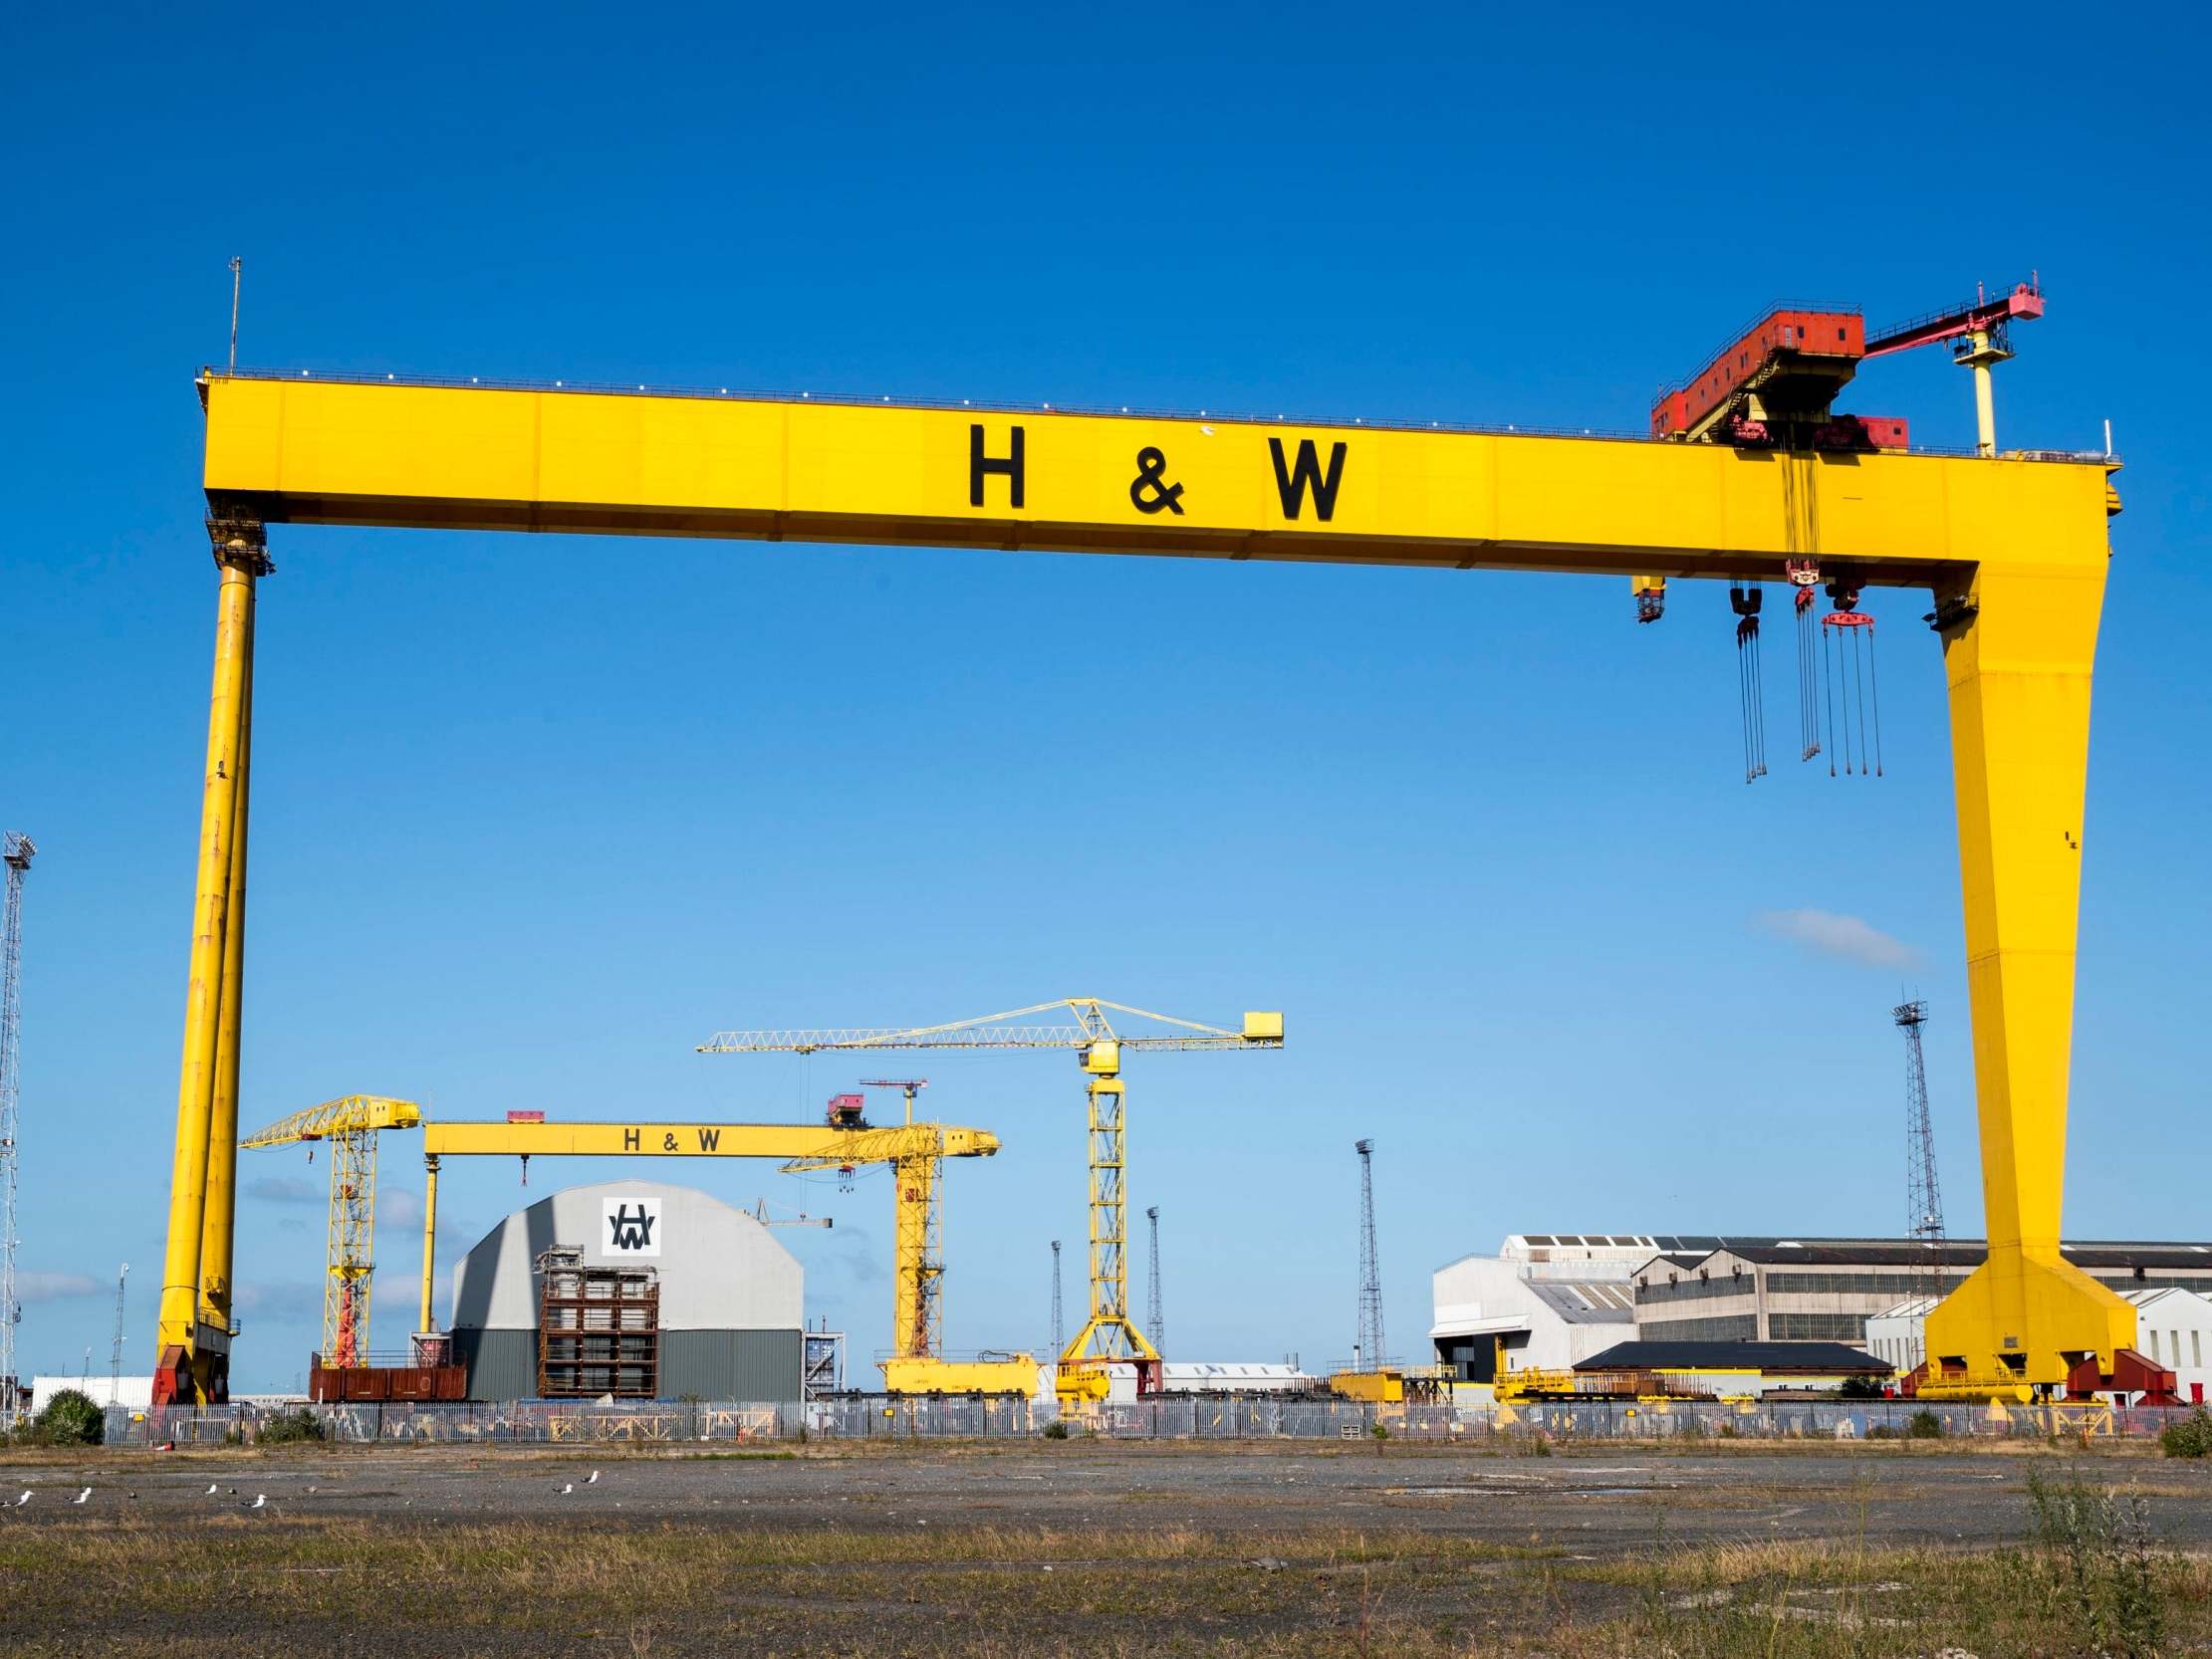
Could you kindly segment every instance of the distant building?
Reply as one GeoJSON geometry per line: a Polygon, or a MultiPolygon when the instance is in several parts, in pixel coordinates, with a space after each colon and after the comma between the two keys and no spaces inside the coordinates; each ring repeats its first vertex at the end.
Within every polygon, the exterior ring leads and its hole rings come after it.
{"type": "MultiPolygon", "coordinates": [[[[1436,1360],[1462,1380],[1491,1379],[1494,1344],[1504,1342],[1508,1368],[1568,1369],[1616,1341],[1823,1341],[1869,1345],[1868,1320],[1907,1301],[1932,1268],[1926,1246],[1904,1239],[1690,1235],[1529,1234],[1509,1235],[1497,1256],[1462,1257],[1432,1275],[1432,1339],[1436,1360]]],[[[2123,1295],[2168,1289],[2212,1294],[2212,1244],[2083,1242],[2061,1246],[2066,1259],[2123,1295]]],[[[1982,1240],[1955,1240],[1934,1266],[1949,1287],[1961,1281],[1986,1255],[1982,1240]]]]}
{"type": "Polygon", "coordinates": [[[1497,1257],[1468,1256],[1437,1270],[1432,1277],[1433,1320],[1430,1334],[1437,1360],[1459,1380],[1492,1381],[1498,1344],[1503,1344],[1508,1369],[1569,1369],[1582,1360],[1634,1335],[1633,1277],[1637,1270],[1658,1259],[1693,1261],[1721,1241],[1634,1235],[1516,1235],[1507,1238],[1497,1257]]]}
{"type": "Polygon", "coordinates": [[[1788,1392],[1826,1393],[1840,1388],[1847,1381],[1886,1383],[1892,1375],[1892,1365],[1876,1356],[1843,1343],[1817,1341],[1700,1341],[1630,1340],[1593,1356],[1574,1367],[1579,1374],[1649,1373],[1669,1377],[1693,1392],[1707,1392],[1726,1397],[1788,1392]]]}
{"type": "Polygon", "coordinates": [[[54,1375],[33,1377],[29,1407],[34,1414],[44,1410],[56,1394],[66,1391],[81,1391],[100,1407],[118,1403],[136,1411],[149,1408],[152,1383],[151,1376],[125,1373],[115,1379],[114,1398],[111,1402],[111,1379],[107,1375],[93,1376],[54,1375]]]}
{"type": "Polygon", "coordinates": [[[1164,1361],[1162,1367],[1161,1390],[1166,1393],[1212,1393],[1237,1394],[1310,1392],[1320,1386],[1320,1379],[1303,1372],[1298,1366],[1286,1363],[1237,1362],[1192,1362],[1164,1361]]]}
{"type": "Polygon", "coordinates": [[[657,1281],[657,1397],[726,1402],[782,1402],[802,1399],[802,1268],[758,1219],[694,1189],[637,1180],[618,1180],[566,1189],[507,1216],[460,1260],[454,1275],[451,1352],[467,1374],[468,1398],[494,1401],[533,1397],[539,1388],[540,1258],[559,1247],[580,1250],[587,1268],[651,1268],[657,1281]]]}

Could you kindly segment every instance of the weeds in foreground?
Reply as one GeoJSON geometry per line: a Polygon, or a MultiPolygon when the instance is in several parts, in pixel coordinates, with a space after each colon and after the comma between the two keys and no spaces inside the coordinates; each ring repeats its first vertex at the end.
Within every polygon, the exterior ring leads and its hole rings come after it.
{"type": "Polygon", "coordinates": [[[2122,1494],[2073,1478],[2055,1482],[2032,1470],[2028,1482],[2035,1527],[2035,1547],[2011,1558],[2024,1593],[2040,1605],[2051,1624],[2068,1631],[2088,1652],[2111,1655],[2113,1659],[2151,1659],[2160,1652],[2165,1632],[2163,1580],[2169,1563],[2153,1543],[2147,1521],[2147,1503],[2140,1493],[2122,1494]]]}
{"type": "Polygon", "coordinates": [[[256,1444],[267,1446],[325,1441],[327,1434],[326,1425],[313,1412],[304,1407],[289,1411],[275,1413],[261,1423],[255,1437],[256,1444]]]}
{"type": "Polygon", "coordinates": [[[2204,1458],[2212,1455],[2212,1416],[2200,1405],[2188,1417],[2177,1423],[2169,1424],[2160,1434],[2160,1447],[2165,1456],[2175,1458],[2204,1458]]]}

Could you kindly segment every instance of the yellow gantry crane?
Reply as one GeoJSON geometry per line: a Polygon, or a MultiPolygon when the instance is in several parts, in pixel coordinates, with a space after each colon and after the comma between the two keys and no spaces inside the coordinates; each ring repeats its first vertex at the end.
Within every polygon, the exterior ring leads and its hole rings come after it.
{"type": "Polygon", "coordinates": [[[419,1332],[431,1337],[439,1160],[447,1156],[752,1157],[783,1159],[786,1173],[888,1163],[894,1176],[894,1336],[892,1356],[884,1364],[887,1387],[904,1392],[1034,1392],[1037,1362],[1026,1353],[988,1364],[949,1365],[941,1354],[939,1324],[944,1264],[936,1230],[943,1158],[995,1156],[1001,1142],[989,1130],[910,1120],[906,1123],[881,1127],[728,1123],[485,1121],[426,1124],[424,1139],[426,1174],[419,1332]]]}
{"type": "Polygon", "coordinates": [[[255,614],[271,524],[666,536],[1419,567],[1440,573],[1511,569],[1746,584],[1790,582],[1817,525],[1820,570],[1843,587],[1920,592],[1945,663],[1989,1244],[1988,1261],[1928,1317],[1928,1344],[1949,1395],[2016,1398],[2063,1387],[2091,1359],[2104,1375],[2136,1338],[2135,1309],[2063,1259],[2060,1232],[2093,659],[2117,502],[2110,453],[2003,449],[1968,458],[1895,449],[1834,455],[1807,448],[1559,436],[1383,422],[1333,423],[1043,408],[765,398],[707,386],[680,391],[425,382],[204,370],[196,382],[206,419],[202,481],[218,584],[214,659],[154,1401],[220,1399],[226,1389],[255,614]]]}
{"type": "Polygon", "coordinates": [[[1076,1051],[1087,1079],[1090,1245],[1090,1310],[1086,1323],[1060,1355],[1059,1393],[1070,1398],[1103,1397],[1107,1385],[1102,1362],[1124,1359],[1155,1366],[1161,1357],[1129,1314],[1125,1253],[1126,1226],[1123,1051],[1185,1052],[1281,1049],[1285,1037],[1281,1013],[1248,1012],[1239,1031],[1202,1024],[1095,998],[1070,998],[930,1027],[724,1031],[698,1047],[700,1053],[815,1053],[831,1051],[1055,1049],[1076,1051]],[[1114,1013],[1171,1029],[1118,1035],[1109,1018],[1114,1013]],[[1070,1023],[1024,1024],[1039,1015],[1071,1014],[1070,1023]]]}
{"type": "Polygon", "coordinates": [[[372,1284],[378,1135],[382,1130],[414,1127],[421,1123],[420,1107],[412,1102],[374,1095],[351,1095],[297,1112],[240,1140],[240,1150],[325,1141],[330,1143],[325,1295],[320,1359],[327,1367],[353,1367],[367,1364],[372,1284]]]}

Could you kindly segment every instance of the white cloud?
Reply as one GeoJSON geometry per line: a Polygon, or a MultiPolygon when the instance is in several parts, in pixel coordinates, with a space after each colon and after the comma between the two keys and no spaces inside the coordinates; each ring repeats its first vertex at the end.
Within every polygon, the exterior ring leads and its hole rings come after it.
{"type": "Polygon", "coordinates": [[[18,1300],[29,1304],[98,1295],[113,1291],[113,1283],[104,1283],[86,1275],[71,1273],[30,1271],[18,1273],[16,1281],[18,1300]]]}
{"type": "Polygon", "coordinates": [[[1859,917],[1811,908],[1754,912],[1750,925],[1756,930],[1799,945],[1816,953],[1874,968],[1903,969],[1919,966],[1924,959],[1917,949],[1875,928],[1859,917]]]}
{"type": "Polygon", "coordinates": [[[376,1223],[379,1228],[389,1226],[419,1229],[424,1215],[423,1195],[413,1188],[387,1185],[380,1188],[377,1197],[376,1223]]]}
{"type": "Polygon", "coordinates": [[[277,1282],[273,1283],[241,1283],[235,1291],[235,1307],[237,1312],[271,1324],[319,1324],[322,1317],[324,1289],[321,1284],[309,1282],[277,1282]]]}
{"type": "Polygon", "coordinates": [[[247,1196],[255,1199],[288,1204],[322,1204],[326,1199],[325,1189],[314,1183],[297,1177],[262,1177],[249,1182],[245,1189],[247,1196]]]}

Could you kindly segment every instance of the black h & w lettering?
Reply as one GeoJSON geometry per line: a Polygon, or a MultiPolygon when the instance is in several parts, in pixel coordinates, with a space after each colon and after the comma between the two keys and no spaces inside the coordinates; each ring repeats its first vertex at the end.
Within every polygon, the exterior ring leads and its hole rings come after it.
{"type": "Polygon", "coordinates": [[[1326,477],[1322,471],[1314,439],[1301,438],[1295,466],[1287,466],[1282,440],[1270,436],[1269,444],[1284,517],[1295,520],[1300,518],[1308,489],[1312,490],[1319,521],[1331,522],[1348,449],[1345,441],[1335,441],[1326,477]]]}
{"type": "Polygon", "coordinates": [[[1025,429],[1020,425],[1011,426],[1010,454],[1004,458],[988,457],[985,452],[984,427],[980,424],[970,424],[970,505],[978,507],[984,506],[984,479],[996,473],[1009,479],[1009,505],[1016,510],[1025,507],[1025,429]]]}

